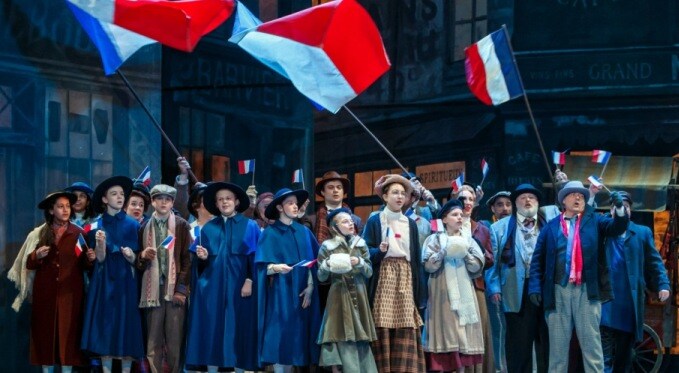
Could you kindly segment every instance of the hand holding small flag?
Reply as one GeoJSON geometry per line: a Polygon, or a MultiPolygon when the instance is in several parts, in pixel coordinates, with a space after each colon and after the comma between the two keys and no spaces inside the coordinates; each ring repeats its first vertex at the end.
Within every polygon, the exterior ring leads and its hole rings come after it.
{"type": "Polygon", "coordinates": [[[455,179],[451,182],[451,189],[456,193],[458,192],[460,187],[463,185],[464,181],[464,173],[460,173],[460,175],[455,179]]]}

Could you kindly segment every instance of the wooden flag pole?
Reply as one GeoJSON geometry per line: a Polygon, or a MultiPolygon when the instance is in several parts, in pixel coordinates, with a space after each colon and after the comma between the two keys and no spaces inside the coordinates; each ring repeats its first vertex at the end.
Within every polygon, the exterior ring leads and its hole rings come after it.
{"type": "MultiPolygon", "coordinates": [[[[177,157],[183,157],[170,139],[162,128],[158,121],[154,118],[152,114],[148,108],[141,99],[135,90],[131,85],[126,77],[121,70],[117,70],[117,74],[120,76],[124,83],[141,106],[151,121],[159,131],[163,138],[170,147],[177,157]]],[[[187,170],[188,173],[195,182],[199,182],[197,178],[189,167],[187,170]]]]}

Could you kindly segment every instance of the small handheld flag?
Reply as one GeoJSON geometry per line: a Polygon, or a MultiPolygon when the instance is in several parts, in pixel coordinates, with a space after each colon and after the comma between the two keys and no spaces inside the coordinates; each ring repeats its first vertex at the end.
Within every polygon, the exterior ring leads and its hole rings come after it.
{"type": "Polygon", "coordinates": [[[247,160],[242,160],[238,161],[238,168],[239,174],[243,175],[255,171],[255,159],[251,159],[247,160]]]}
{"type": "Polygon", "coordinates": [[[595,175],[591,175],[588,177],[588,181],[593,185],[598,188],[602,187],[604,185],[601,179],[595,175]]]}
{"type": "Polygon", "coordinates": [[[303,171],[302,169],[298,169],[293,172],[292,181],[294,183],[302,183],[303,181],[303,171]]]}
{"type": "Polygon", "coordinates": [[[611,156],[611,152],[610,152],[603,150],[593,150],[592,155],[592,162],[600,164],[607,164],[611,156]]]}
{"type": "Polygon", "coordinates": [[[200,245],[200,226],[195,226],[190,232],[193,241],[188,250],[195,253],[198,245],[200,245]]]}
{"type": "Polygon", "coordinates": [[[524,94],[523,88],[505,27],[503,27],[465,49],[465,73],[468,86],[473,94],[486,105],[498,105],[524,94]]]}
{"type": "Polygon", "coordinates": [[[85,225],[83,228],[84,233],[86,234],[93,230],[95,230],[99,229],[99,219],[98,219],[93,222],[85,225]]]}
{"type": "Polygon", "coordinates": [[[444,230],[444,226],[442,220],[443,219],[434,219],[430,221],[431,227],[431,231],[434,233],[439,232],[443,232],[444,230]]]}
{"type": "Polygon", "coordinates": [[[175,237],[172,235],[168,235],[165,239],[161,244],[161,246],[168,250],[170,250],[174,248],[175,241],[175,237]]]}
{"type": "Polygon", "coordinates": [[[151,181],[151,171],[149,166],[146,166],[142,172],[140,174],[135,180],[138,182],[142,183],[145,187],[150,187],[151,181]]]}
{"type": "Polygon", "coordinates": [[[317,260],[318,259],[313,259],[315,260],[303,260],[293,266],[293,268],[296,267],[300,266],[302,267],[311,268],[316,264],[317,260]]]}
{"type": "Polygon", "coordinates": [[[482,159],[481,164],[481,168],[484,180],[489,171],[489,166],[485,159],[482,159]]]}
{"type": "Polygon", "coordinates": [[[460,173],[460,175],[455,179],[451,182],[451,186],[452,190],[456,193],[458,192],[460,187],[463,185],[464,181],[464,173],[460,173]]]}
{"type": "Polygon", "coordinates": [[[82,234],[78,234],[78,239],[75,246],[75,253],[78,258],[81,255],[83,251],[88,249],[86,242],[82,234]]]}
{"type": "Polygon", "coordinates": [[[553,164],[558,165],[565,165],[565,152],[560,152],[552,151],[552,156],[553,164]]]}

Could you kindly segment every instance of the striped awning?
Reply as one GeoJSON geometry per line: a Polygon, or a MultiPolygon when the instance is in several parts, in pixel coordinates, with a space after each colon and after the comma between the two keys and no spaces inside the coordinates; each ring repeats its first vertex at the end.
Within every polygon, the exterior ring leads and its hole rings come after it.
{"type": "MultiPolygon", "coordinates": [[[[668,190],[672,172],[672,157],[643,157],[617,156],[613,153],[603,175],[603,183],[611,190],[623,190],[630,193],[634,202],[633,210],[640,211],[664,211],[666,207],[668,190]]],[[[587,180],[590,175],[600,175],[604,165],[592,162],[592,156],[579,156],[567,155],[564,170],[570,180],[580,180],[586,185],[590,185],[587,180]]],[[[596,201],[599,207],[608,207],[609,194],[605,189],[597,194],[596,201]]]]}

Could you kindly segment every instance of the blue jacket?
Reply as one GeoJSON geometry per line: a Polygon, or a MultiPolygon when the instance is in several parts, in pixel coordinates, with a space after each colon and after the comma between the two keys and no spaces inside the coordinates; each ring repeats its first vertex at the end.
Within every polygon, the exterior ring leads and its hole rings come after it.
{"type": "MultiPolygon", "coordinates": [[[[670,290],[670,283],[660,255],[656,249],[652,232],[648,227],[635,224],[630,221],[627,231],[624,254],[627,272],[635,314],[635,335],[638,342],[642,339],[645,304],[645,289],[647,288],[656,294],[661,290],[670,290]]],[[[610,262],[612,251],[606,244],[607,254],[610,262]]],[[[602,323],[608,315],[602,312],[602,323]]],[[[615,282],[611,286],[616,287],[615,282]]]]}
{"type": "MultiPolygon", "coordinates": [[[[583,259],[583,283],[587,284],[588,299],[604,302],[611,299],[610,278],[604,245],[601,245],[600,238],[618,236],[626,230],[629,222],[627,215],[610,217],[597,213],[591,206],[586,206],[580,225],[580,236],[583,259]]],[[[531,262],[528,294],[542,294],[545,311],[555,310],[555,267],[559,245],[566,246],[566,240],[559,240],[562,231],[559,215],[548,222],[547,226],[541,230],[531,262]]]]}

